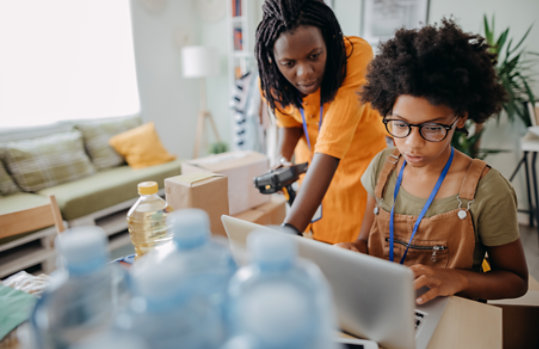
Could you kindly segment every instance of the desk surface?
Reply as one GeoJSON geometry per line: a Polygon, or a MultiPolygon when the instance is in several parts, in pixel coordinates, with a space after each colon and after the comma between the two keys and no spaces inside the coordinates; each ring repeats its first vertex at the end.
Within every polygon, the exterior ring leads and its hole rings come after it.
{"type": "MultiPolygon", "coordinates": [[[[494,349],[502,348],[502,309],[498,307],[474,301],[464,298],[454,296],[450,297],[445,311],[429,343],[428,349],[439,349],[470,348],[479,349],[483,348],[494,349]]],[[[351,337],[345,334],[340,334],[345,337],[351,337]]]]}
{"type": "Polygon", "coordinates": [[[428,349],[451,348],[472,348],[476,349],[485,348],[502,348],[502,309],[498,307],[474,301],[459,297],[451,296],[447,307],[429,344],[428,349]]]}
{"type": "MultiPolygon", "coordinates": [[[[429,344],[428,349],[439,349],[470,348],[479,349],[483,348],[494,349],[502,348],[502,309],[498,307],[478,302],[455,296],[450,297],[445,311],[429,344]]],[[[345,334],[340,334],[345,337],[351,337],[345,334]]]]}

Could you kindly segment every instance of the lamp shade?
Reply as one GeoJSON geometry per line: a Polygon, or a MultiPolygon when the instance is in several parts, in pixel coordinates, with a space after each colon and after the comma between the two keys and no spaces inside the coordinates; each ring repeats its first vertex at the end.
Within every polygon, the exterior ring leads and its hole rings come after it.
{"type": "Polygon", "coordinates": [[[200,46],[187,46],[182,48],[182,66],[183,76],[188,78],[205,77],[215,75],[217,75],[219,70],[218,63],[218,54],[216,49],[210,47],[200,46]]]}

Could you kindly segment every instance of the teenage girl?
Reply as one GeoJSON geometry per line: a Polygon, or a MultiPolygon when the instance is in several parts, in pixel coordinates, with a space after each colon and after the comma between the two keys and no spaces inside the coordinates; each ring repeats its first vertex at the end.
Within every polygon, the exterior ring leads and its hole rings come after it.
{"type": "Polygon", "coordinates": [[[340,26],[332,10],[320,0],[266,0],[263,6],[263,18],[257,28],[255,52],[259,70],[261,93],[275,114],[281,132],[280,155],[283,164],[288,164],[295,152],[295,163],[309,161],[309,167],[293,205],[283,223],[301,233],[309,227],[315,239],[332,243],[354,240],[358,236],[362,217],[356,212],[364,212],[367,194],[360,181],[361,176],[374,156],[385,147],[385,130],[379,120],[379,114],[368,105],[359,101],[357,97],[360,87],[365,83],[366,68],[372,57],[372,50],[368,43],[361,38],[343,36],[340,26]]]}
{"type": "Polygon", "coordinates": [[[429,290],[417,299],[417,303],[424,303],[438,296],[459,295],[475,299],[489,299],[518,297],[527,291],[528,273],[518,229],[516,195],[509,182],[495,169],[454,149],[450,144],[454,133],[463,130],[467,118],[479,124],[499,111],[505,98],[505,91],[498,82],[494,68],[494,58],[482,36],[464,33],[452,20],[443,19],[441,26],[427,26],[421,29],[397,31],[394,38],[381,45],[380,52],[371,63],[367,77],[368,81],[361,93],[363,102],[369,102],[381,113],[387,132],[393,137],[396,148],[384,150],[375,157],[361,179],[369,194],[368,201],[359,238],[353,243],[339,244],[344,247],[410,266],[414,273],[416,290],[426,286],[429,290]],[[482,261],[487,255],[491,271],[482,273],[482,261]]]}

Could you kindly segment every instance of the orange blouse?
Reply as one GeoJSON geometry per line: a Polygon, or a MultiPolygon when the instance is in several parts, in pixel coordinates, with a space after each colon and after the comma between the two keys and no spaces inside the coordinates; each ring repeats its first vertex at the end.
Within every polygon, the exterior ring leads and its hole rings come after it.
{"type": "MultiPolygon", "coordinates": [[[[345,42],[347,53],[347,74],[333,101],[323,104],[322,124],[319,131],[320,103],[320,89],[313,93],[304,97],[302,101],[310,142],[313,149],[309,149],[305,136],[301,137],[295,150],[295,163],[311,161],[314,153],[323,153],[341,160],[322,202],[322,218],[310,225],[315,239],[331,243],[355,240],[359,232],[366,204],[367,194],[361,183],[360,178],[374,156],[386,146],[385,139],[386,132],[379,114],[368,105],[360,102],[358,94],[359,88],[365,83],[366,69],[373,56],[371,46],[364,40],[357,37],[346,37],[345,42]]],[[[294,106],[290,105],[285,108],[276,108],[275,113],[279,127],[302,127],[301,112],[294,106]]]]}

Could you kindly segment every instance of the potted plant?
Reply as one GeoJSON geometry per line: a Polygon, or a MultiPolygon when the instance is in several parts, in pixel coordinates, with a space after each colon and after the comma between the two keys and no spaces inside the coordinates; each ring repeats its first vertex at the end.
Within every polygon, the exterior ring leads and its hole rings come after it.
{"type": "MultiPolygon", "coordinates": [[[[486,15],[483,16],[484,36],[491,48],[491,52],[495,55],[497,76],[500,82],[504,87],[509,98],[503,105],[503,109],[508,119],[512,123],[519,119],[527,127],[531,126],[531,118],[526,103],[535,103],[535,96],[530,87],[530,83],[533,79],[531,67],[539,62],[539,54],[525,50],[523,44],[533,26],[531,25],[517,43],[513,45],[513,40],[509,36],[509,27],[502,31],[500,35],[495,36],[495,21],[493,15],[490,24],[486,15]]],[[[466,126],[470,134],[456,133],[452,141],[454,147],[473,157],[483,158],[492,153],[501,152],[495,149],[480,149],[480,142],[484,129],[484,124],[473,124],[469,121],[466,126]]],[[[501,111],[497,116],[498,122],[501,115],[501,111]]]]}

